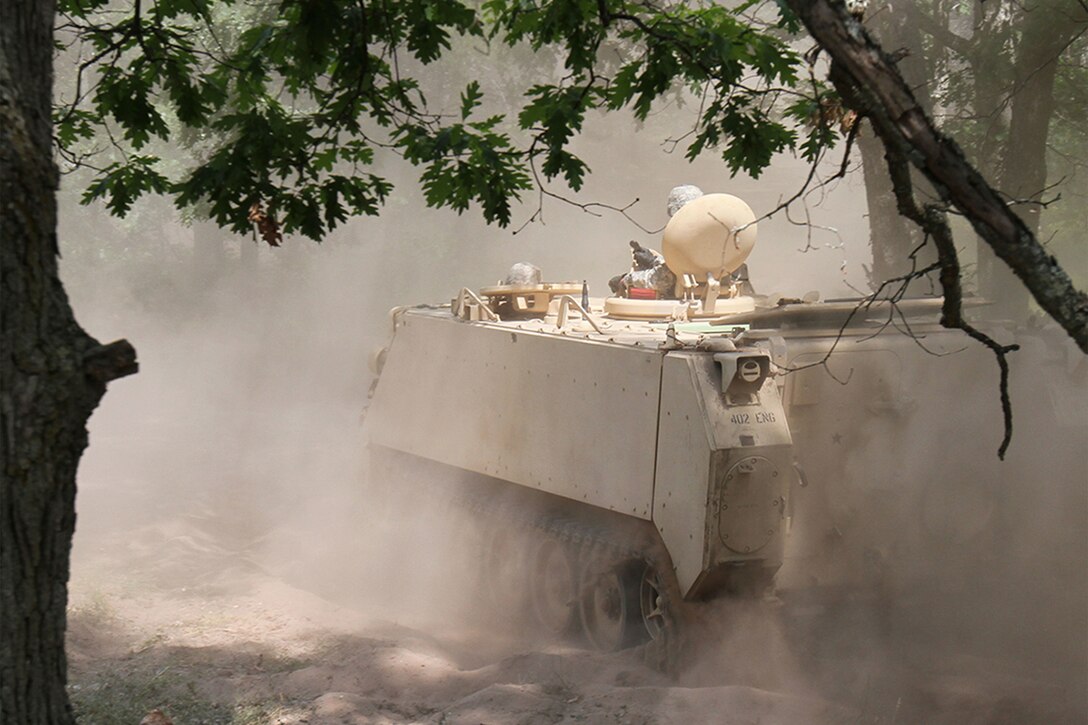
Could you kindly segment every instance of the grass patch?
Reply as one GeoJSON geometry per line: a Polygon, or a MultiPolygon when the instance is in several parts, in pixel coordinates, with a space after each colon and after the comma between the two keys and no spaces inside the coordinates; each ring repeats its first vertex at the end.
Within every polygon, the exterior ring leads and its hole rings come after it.
{"type": "Polygon", "coordinates": [[[197,696],[192,682],[181,686],[165,677],[165,669],[155,674],[143,675],[113,672],[99,674],[95,682],[84,684],[70,684],[68,689],[76,720],[80,725],[135,725],[152,709],[158,708],[173,719],[176,725],[208,725],[233,722],[230,709],[197,696]]]}
{"type": "Polygon", "coordinates": [[[266,703],[235,705],[229,725],[267,725],[271,723],[276,723],[296,712],[277,704],[266,703]]]}
{"type": "Polygon", "coordinates": [[[95,589],[83,597],[77,605],[68,605],[68,617],[77,617],[90,624],[112,624],[119,618],[116,610],[109,598],[103,591],[95,589]]]}
{"type": "Polygon", "coordinates": [[[193,682],[182,684],[168,682],[166,672],[150,676],[119,673],[111,673],[88,685],[70,685],[68,689],[76,720],[81,725],[136,725],[151,710],[158,708],[177,725],[266,725],[276,723],[298,711],[274,701],[225,705],[198,696],[193,682]]]}
{"type": "MultiPolygon", "coordinates": [[[[234,703],[215,702],[202,693],[199,684],[217,676],[213,668],[202,666],[150,666],[135,659],[109,666],[95,673],[85,673],[70,682],[68,692],[77,722],[81,725],[136,725],[150,711],[157,708],[171,718],[175,725],[255,725],[274,724],[286,719],[292,722],[291,714],[299,712],[292,701],[283,699],[234,703]]],[[[255,663],[257,672],[268,673],[289,672],[307,665],[299,659],[261,656],[255,663]]]]}

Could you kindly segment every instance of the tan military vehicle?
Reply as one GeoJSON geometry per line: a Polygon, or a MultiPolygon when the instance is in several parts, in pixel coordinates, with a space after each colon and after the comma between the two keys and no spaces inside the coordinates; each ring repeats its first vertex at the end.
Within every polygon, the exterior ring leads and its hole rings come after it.
{"type": "Polygon", "coordinates": [[[797,483],[790,437],[767,346],[736,343],[734,330],[701,320],[755,309],[754,299],[741,297],[727,280],[751,250],[756,230],[751,210],[736,197],[711,194],[682,209],[671,221],[665,237],[666,262],[676,258],[675,298],[585,298],[582,283],[550,284],[524,279],[479,290],[462,289],[450,305],[395,309],[393,341],[377,357],[379,372],[364,426],[372,457],[383,469],[416,470],[415,477],[459,482],[460,504],[493,521],[484,545],[485,588],[525,592],[529,609],[540,624],[556,632],[581,631],[593,646],[609,650],[666,637],[680,600],[699,600],[728,593],[765,594],[783,561],[790,489],[797,483]]]}
{"type": "MultiPolygon", "coordinates": [[[[744,297],[735,275],[755,243],[754,214],[740,199],[713,193],[684,204],[666,227],[662,255],[633,243],[633,269],[612,281],[614,297],[588,298],[581,283],[547,283],[530,272],[485,289],[462,289],[449,304],[394,309],[392,342],[375,357],[376,380],[364,428],[372,458],[383,475],[429,481],[426,496],[447,498],[486,526],[480,540],[481,594],[510,608],[524,608],[541,626],[558,633],[580,633],[593,646],[608,651],[651,640],[647,653],[668,656],[686,604],[729,595],[790,597],[846,587],[882,595],[916,591],[920,580],[1002,571],[990,564],[1019,544],[1009,522],[1035,507],[1033,487],[1022,482],[1071,480],[1065,460],[1085,434],[1082,396],[1086,387],[1054,382],[1054,403],[1070,409],[1034,426],[1064,443],[1046,457],[1025,456],[1001,463],[995,453],[1002,429],[993,356],[958,332],[939,327],[939,298],[872,304],[744,297]],[[979,431],[964,435],[966,421],[979,431]]],[[[1038,350],[1021,352],[1037,404],[1041,386],[1067,369],[1062,344],[1039,337],[1038,350]]],[[[1066,529],[1071,543],[1084,531],[1079,519],[1066,529]]]]}

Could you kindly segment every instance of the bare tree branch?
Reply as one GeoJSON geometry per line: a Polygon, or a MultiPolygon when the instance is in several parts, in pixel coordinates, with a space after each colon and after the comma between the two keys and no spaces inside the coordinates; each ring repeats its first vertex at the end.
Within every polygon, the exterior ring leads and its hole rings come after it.
{"type": "Polygon", "coordinates": [[[943,199],[955,205],[971,223],[977,233],[1012,270],[1042,308],[1063,327],[1083,351],[1088,352],[1088,295],[1076,288],[1065,271],[964,156],[955,143],[938,132],[915,99],[892,60],[878,47],[860,23],[850,17],[841,3],[824,0],[786,0],[813,36],[833,59],[831,80],[842,95],[853,104],[864,98],[860,112],[869,117],[887,150],[905,157],[929,179],[943,199]]]}
{"type": "Polygon", "coordinates": [[[897,149],[887,147],[886,159],[900,213],[918,224],[934,242],[937,250],[943,296],[941,324],[946,327],[963,330],[968,336],[984,345],[995,354],[1000,372],[999,392],[1004,424],[1004,435],[998,451],[999,458],[1003,459],[1011,441],[1013,421],[1011,402],[1008,387],[1009,368],[1006,354],[1020,349],[1018,345],[1002,345],[967,322],[962,313],[961,268],[946,215],[938,204],[927,204],[920,208],[915,201],[907,157],[897,149]]]}

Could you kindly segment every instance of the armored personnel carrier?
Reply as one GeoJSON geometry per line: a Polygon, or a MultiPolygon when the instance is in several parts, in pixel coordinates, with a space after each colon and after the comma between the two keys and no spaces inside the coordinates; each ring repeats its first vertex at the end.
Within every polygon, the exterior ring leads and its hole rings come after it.
{"type": "MultiPolygon", "coordinates": [[[[613,279],[611,298],[589,298],[582,282],[547,283],[525,268],[502,283],[478,290],[462,289],[449,304],[394,309],[392,340],[374,359],[375,380],[364,428],[377,476],[398,485],[426,484],[418,494],[458,507],[481,525],[479,594],[506,611],[524,611],[546,631],[582,636],[593,647],[611,651],[644,642],[655,665],[669,665],[683,620],[701,600],[727,596],[790,596],[847,587],[889,596],[937,573],[978,572],[1017,544],[1008,519],[1030,509],[1031,488],[1013,482],[1069,477],[1058,456],[1027,456],[1001,465],[994,452],[1001,433],[1000,413],[982,416],[979,400],[997,407],[997,370],[988,351],[938,324],[939,298],[878,303],[760,299],[745,295],[735,275],[755,243],[754,214],[736,197],[712,193],[684,204],[666,226],[661,256],[634,243],[632,271],[613,279]],[[963,436],[965,406],[978,432],[963,436]],[[943,455],[954,438],[957,455],[943,455]]],[[[1035,384],[1068,367],[1061,343],[1041,342],[1035,363],[1026,367],[1035,384]]],[[[1084,440],[1083,412],[1074,404],[1053,436],[1084,440]]],[[[1084,530],[1079,520],[1068,529],[1071,542],[1084,530]]]]}
{"type": "Polygon", "coordinates": [[[666,263],[676,258],[675,299],[656,299],[638,286],[632,296],[589,300],[581,283],[551,284],[524,278],[476,291],[463,288],[451,304],[394,309],[392,342],[376,356],[377,378],[364,424],[372,460],[384,473],[431,481],[429,496],[447,495],[491,523],[484,537],[482,593],[499,600],[504,592],[525,593],[523,603],[540,625],[556,632],[581,632],[592,646],[609,651],[652,639],[664,642],[681,603],[731,593],[758,596],[768,591],[783,560],[790,490],[797,482],[790,436],[767,345],[738,343],[735,330],[701,320],[755,309],[754,300],[739,295],[728,279],[751,250],[756,231],[753,212],[736,197],[713,193],[682,208],[666,230],[666,263]]]}

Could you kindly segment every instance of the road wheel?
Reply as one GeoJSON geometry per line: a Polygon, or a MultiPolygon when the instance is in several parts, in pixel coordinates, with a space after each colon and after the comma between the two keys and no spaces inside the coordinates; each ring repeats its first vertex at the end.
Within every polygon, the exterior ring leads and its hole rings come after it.
{"type": "Polygon", "coordinates": [[[642,622],[650,639],[657,640],[664,636],[666,628],[666,617],[664,599],[657,573],[651,565],[645,565],[640,579],[639,594],[640,611],[642,622]]]}
{"type": "Polygon", "coordinates": [[[640,562],[617,562],[595,557],[583,567],[580,582],[579,612],[584,633],[590,644],[600,651],[614,651],[635,645],[645,639],[646,629],[643,622],[639,596],[640,592],[642,566],[640,562]]]}

